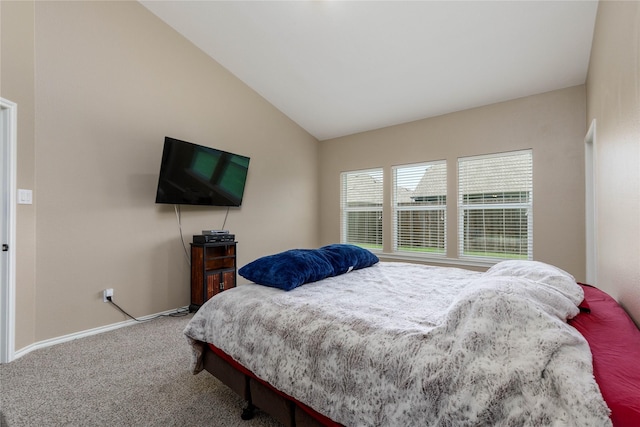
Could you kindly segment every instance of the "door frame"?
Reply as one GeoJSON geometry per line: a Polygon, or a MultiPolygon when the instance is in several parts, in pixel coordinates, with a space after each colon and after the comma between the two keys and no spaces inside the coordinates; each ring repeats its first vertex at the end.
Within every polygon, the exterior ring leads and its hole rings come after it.
{"type": "Polygon", "coordinates": [[[3,252],[2,269],[0,280],[0,363],[6,363],[12,361],[15,356],[15,297],[16,275],[16,192],[17,138],[17,104],[0,97],[0,149],[2,153],[2,162],[0,182],[0,194],[2,198],[2,216],[0,222],[2,228],[3,244],[7,244],[9,248],[8,252],[3,252]]]}
{"type": "Polygon", "coordinates": [[[585,137],[585,218],[586,228],[585,232],[586,264],[586,280],[588,284],[597,285],[597,266],[598,262],[597,239],[598,230],[597,199],[597,183],[596,179],[597,173],[596,127],[596,121],[594,118],[585,137]]]}

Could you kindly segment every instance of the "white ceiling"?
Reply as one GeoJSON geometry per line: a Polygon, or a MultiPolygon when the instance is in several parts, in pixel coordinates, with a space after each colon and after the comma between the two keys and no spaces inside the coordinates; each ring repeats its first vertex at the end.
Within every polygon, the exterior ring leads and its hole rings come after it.
{"type": "Polygon", "coordinates": [[[597,1],[582,0],[562,1],[317,1],[140,1],[143,5],[205,52],[316,138],[323,140],[585,83],[597,7],[597,1]]]}

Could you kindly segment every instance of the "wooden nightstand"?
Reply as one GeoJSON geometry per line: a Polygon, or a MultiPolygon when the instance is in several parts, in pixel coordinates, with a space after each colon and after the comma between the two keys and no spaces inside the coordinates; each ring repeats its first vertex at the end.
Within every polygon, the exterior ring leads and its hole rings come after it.
{"type": "Polygon", "coordinates": [[[236,286],[236,242],[222,242],[218,243],[191,243],[191,303],[189,307],[190,312],[197,311],[201,305],[218,293],[236,286]]]}

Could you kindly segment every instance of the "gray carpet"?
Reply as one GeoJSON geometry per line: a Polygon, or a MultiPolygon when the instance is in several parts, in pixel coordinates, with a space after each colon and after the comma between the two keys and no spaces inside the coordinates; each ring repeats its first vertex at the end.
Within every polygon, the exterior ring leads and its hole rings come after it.
{"type": "Polygon", "coordinates": [[[182,332],[191,315],[184,317],[165,317],[34,351],[10,363],[0,365],[0,423],[3,427],[38,426],[212,426],[275,427],[282,426],[264,413],[258,412],[253,420],[244,421],[239,418],[245,403],[234,393],[207,372],[194,375],[189,371],[190,349],[182,332]]]}

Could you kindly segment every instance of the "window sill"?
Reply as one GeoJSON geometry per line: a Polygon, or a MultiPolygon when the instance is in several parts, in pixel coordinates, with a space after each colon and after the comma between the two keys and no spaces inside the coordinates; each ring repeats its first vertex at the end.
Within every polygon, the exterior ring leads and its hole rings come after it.
{"type": "Polygon", "coordinates": [[[390,253],[372,250],[382,261],[400,261],[448,266],[461,267],[489,268],[499,262],[499,260],[464,259],[443,257],[433,257],[419,256],[401,253],[390,253]]]}

